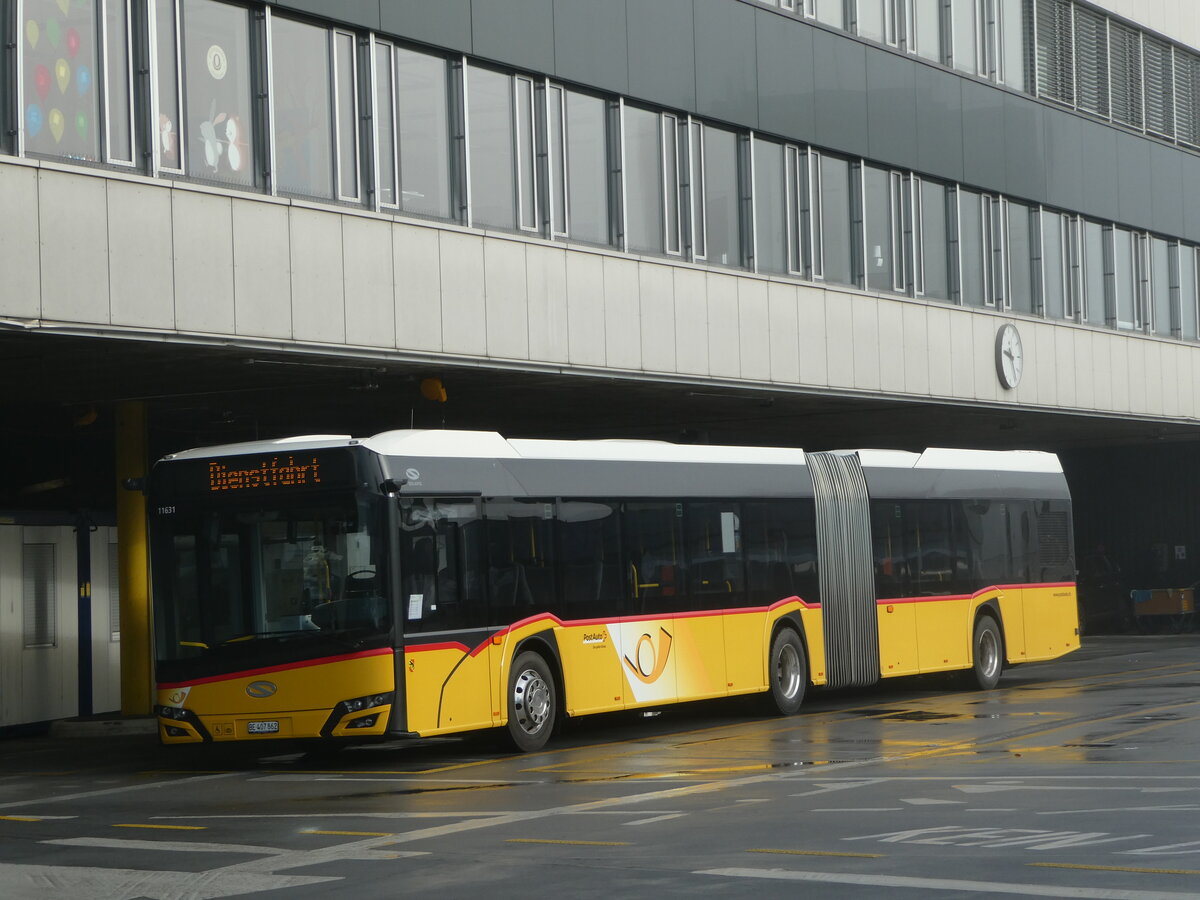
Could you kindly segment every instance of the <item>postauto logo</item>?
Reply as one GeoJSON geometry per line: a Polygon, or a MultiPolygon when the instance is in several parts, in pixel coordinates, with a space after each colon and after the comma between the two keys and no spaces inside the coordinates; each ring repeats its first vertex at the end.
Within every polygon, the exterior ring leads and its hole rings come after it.
{"type": "Polygon", "coordinates": [[[275,694],[277,690],[277,685],[269,681],[256,681],[251,683],[245,688],[246,692],[251,698],[260,699],[265,699],[275,694]]]}

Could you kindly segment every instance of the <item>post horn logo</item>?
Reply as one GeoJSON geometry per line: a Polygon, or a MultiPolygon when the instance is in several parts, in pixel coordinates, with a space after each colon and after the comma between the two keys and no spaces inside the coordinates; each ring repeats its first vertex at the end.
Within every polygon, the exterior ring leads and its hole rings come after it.
{"type": "Polygon", "coordinates": [[[256,681],[249,684],[245,689],[247,694],[251,697],[257,699],[264,699],[275,694],[277,690],[277,685],[269,681],[256,681]]]}
{"type": "Polygon", "coordinates": [[[651,634],[645,633],[640,636],[634,648],[634,661],[627,654],[623,660],[631,673],[642,682],[646,684],[653,684],[664,672],[672,644],[672,635],[660,626],[659,642],[656,650],[651,634]]]}

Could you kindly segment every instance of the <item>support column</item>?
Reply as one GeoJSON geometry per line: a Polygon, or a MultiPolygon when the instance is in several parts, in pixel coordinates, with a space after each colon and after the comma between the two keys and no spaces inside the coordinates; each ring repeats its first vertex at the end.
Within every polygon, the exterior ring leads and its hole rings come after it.
{"type": "Polygon", "coordinates": [[[144,479],[147,474],[146,410],[142,402],[121,402],[116,406],[116,467],[121,649],[121,711],[125,716],[146,715],[151,712],[152,684],[149,577],[146,502],[144,492],[124,489],[125,479],[144,479]]]}

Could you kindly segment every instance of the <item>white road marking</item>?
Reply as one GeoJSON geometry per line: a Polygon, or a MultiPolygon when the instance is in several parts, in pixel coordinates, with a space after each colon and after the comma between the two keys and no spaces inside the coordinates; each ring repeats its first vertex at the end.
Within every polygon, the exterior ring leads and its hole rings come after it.
{"type": "Polygon", "coordinates": [[[275,875],[241,872],[209,871],[205,872],[143,871],[128,869],[8,864],[0,863],[0,895],[9,900],[61,900],[65,897],[103,898],[109,900],[210,900],[342,880],[334,877],[275,875]]]}
{"type": "Polygon", "coordinates": [[[903,799],[902,797],[901,802],[912,805],[962,805],[968,801],[951,800],[926,798],[921,798],[903,799]]]}
{"type": "Polygon", "coordinates": [[[1026,883],[1012,883],[889,876],[879,876],[773,869],[759,869],[733,867],[698,871],[692,874],[834,884],[843,884],[889,888],[1008,894],[1043,897],[1078,898],[1085,900],[1195,900],[1195,892],[1171,892],[1073,887],[1026,883]]]}
{"type": "Polygon", "coordinates": [[[274,847],[206,842],[165,841],[92,837],[77,837],[75,838],[49,839],[38,842],[44,844],[70,846],[77,846],[135,850],[154,850],[211,853],[240,853],[256,855],[281,855],[292,851],[274,847]]]}
{"type": "Polygon", "coordinates": [[[624,823],[625,826],[635,826],[649,824],[681,817],[685,816],[685,813],[675,813],[671,814],[665,814],[636,820],[624,823]]]}
{"type": "Polygon", "coordinates": [[[227,772],[164,781],[136,784],[100,790],[58,795],[34,799],[15,801],[0,804],[0,809],[9,809],[70,800],[90,798],[121,793],[169,787],[173,787],[211,780],[233,777],[243,773],[227,772]]]}

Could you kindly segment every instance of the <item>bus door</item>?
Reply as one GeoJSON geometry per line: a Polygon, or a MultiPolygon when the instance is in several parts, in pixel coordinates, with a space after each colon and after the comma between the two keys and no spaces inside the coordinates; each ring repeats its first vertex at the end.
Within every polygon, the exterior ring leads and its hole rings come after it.
{"type": "Polygon", "coordinates": [[[674,502],[632,502],[624,504],[623,541],[629,600],[624,615],[619,620],[617,645],[626,689],[624,701],[626,708],[672,702],[678,698],[676,663],[680,650],[675,646],[676,634],[675,614],[686,594],[683,572],[682,536],[683,504],[674,502]]]}
{"type": "Polygon", "coordinates": [[[832,687],[871,685],[878,680],[880,673],[879,637],[873,576],[869,501],[866,480],[857,454],[813,453],[805,456],[812,477],[816,501],[819,584],[822,607],[828,684],[832,687]]]}
{"type": "Polygon", "coordinates": [[[405,688],[409,730],[424,734],[492,725],[496,699],[493,695],[493,665],[486,588],[483,579],[484,526],[478,500],[467,498],[400,498],[399,507],[400,602],[404,612],[405,688]]]}
{"type": "Polygon", "coordinates": [[[556,506],[555,544],[560,580],[557,603],[553,608],[564,624],[558,640],[564,678],[565,703],[569,714],[576,715],[618,709],[625,705],[627,694],[620,648],[621,622],[626,585],[622,560],[619,506],[610,502],[567,499],[559,499],[556,506]]]}

